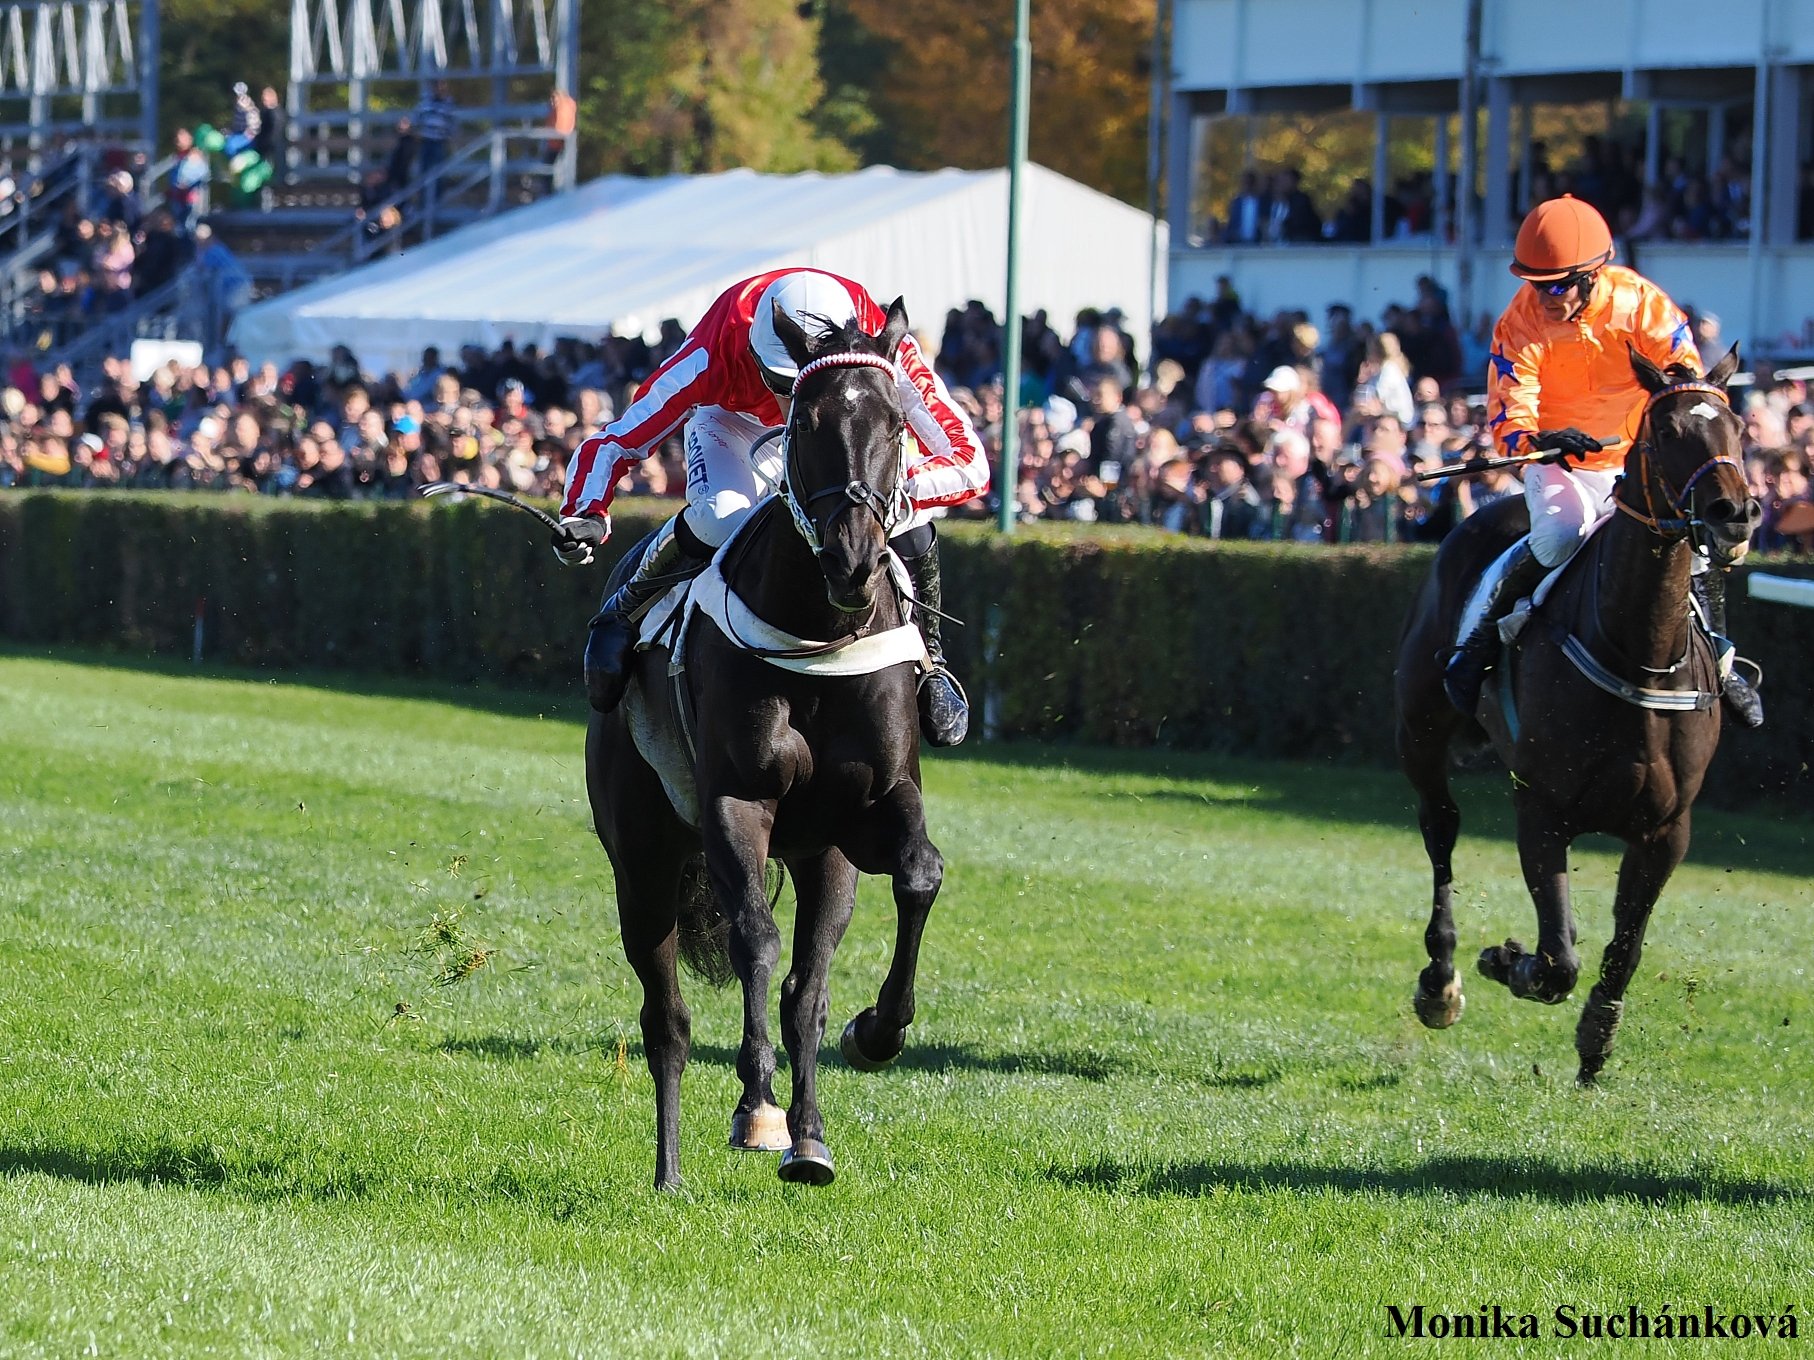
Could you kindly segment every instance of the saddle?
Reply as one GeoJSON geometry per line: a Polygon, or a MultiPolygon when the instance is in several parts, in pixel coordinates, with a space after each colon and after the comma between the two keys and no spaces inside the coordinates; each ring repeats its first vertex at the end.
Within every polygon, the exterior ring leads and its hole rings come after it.
{"type": "MultiPolygon", "coordinates": [[[[1598,576],[1590,570],[1598,554],[1592,539],[1611,517],[1595,522],[1579,549],[1542,579],[1529,596],[1518,600],[1499,621],[1500,654],[1482,689],[1498,706],[1508,733],[1516,742],[1520,729],[1514,682],[1514,662],[1522,636],[1533,623],[1545,633],[1580,674],[1599,689],[1637,707],[1664,712],[1708,711],[1720,702],[1722,682],[1731,667],[1734,653],[1730,642],[1714,633],[1692,592],[1686,606],[1691,626],[1683,655],[1661,672],[1637,666],[1644,674],[1636,679],[1620,672],[1634,669],[1622,656],[1612,665],[1604,657],[1610,649],[1598,626],[1598,576]],[[1556,607],[1544,608],[1563,580],[1577,570],[1589,571],[1587,590],[1577,598],[1572,618],[1560,615],[1556,607]]],[[[1463,612],[1463,622],[1483,602],[1485,576],[1463,612]]]]}
{"type": "MultiPolygon", "coordinates": [[[[798,637],[763,621],[732,589],[724,574],[727,562],[759,516],[753,511],[722,545],[703,572],[668,589],[638,621],[637,652],[661,648],[668,657],[658,694],[650,694],[633,681],[622,702],[637,749],[658,775],[677,814],[690,826],[698,827],[696,719],[687,673],[687,641],[695,614],[703,614],[734,645],[776,667],[800,674],[836,677],[865,675],[911,661],[924,673],[932,665],[922,635],[913,620],[913,593],[905,565],[891,548],[886,551],[885,565],[902,606],[903,623],[883,631],[827,642],[798,637]]],[[[764,510],[771,496],[756,508],[764,510]]]]}

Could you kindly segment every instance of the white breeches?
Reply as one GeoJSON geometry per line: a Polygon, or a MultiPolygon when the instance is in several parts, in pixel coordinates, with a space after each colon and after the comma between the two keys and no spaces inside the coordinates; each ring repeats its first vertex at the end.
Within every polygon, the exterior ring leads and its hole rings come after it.
{"type": "MultiPolygon", "coordinates": [[[[716,549],[725,542],[762,498],[779,488],[783,477],[782,441],[770,440],[751,458],[757,441],[772,428],[750,415],[714,406],[702,406],[688,419],[684,433],[687,472],[685,516],[688,528],[705,544],[716,549]]],[[[896,536],[944,513],[939,506],[917,510],[893,530],[896,536]]]]}
{"type": "Polygon", "coordinates": [[[1618,474],[1614,471],[1599,472],[1567,467],[1559,464],[1543,464],[1527,469],[1523,483],[1531,521],[1530,545],[1535,556],[1545,567],[1554,569],[1572,556],[1594,523],[1612,510],[1612,493],[1618,474]]]}
{"type": "Polygon", "coordinates": [[[685,426],[687,525],[702,542],[714,548],[721,546],[760,500],[779,486],[783,472],[780,440],[766,442],[753,460],[751,454],[756,442],[770,428],[753,416],[705,405],[695,411],[685,426]]]}

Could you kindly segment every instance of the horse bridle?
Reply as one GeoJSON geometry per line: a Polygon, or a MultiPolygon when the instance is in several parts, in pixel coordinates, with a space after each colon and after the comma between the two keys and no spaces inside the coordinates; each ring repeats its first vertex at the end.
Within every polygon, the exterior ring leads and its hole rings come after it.
{"type": "Polygon", "coordinates": [[[1705,522],[1693,512],[1690,500],[1695,485],[1709,470],[1722,465],[1742,470],[1742,463],[1731,454],[1718,454],[1708,459],[1689,476],[1678,492],[1652,459],[1654,433],[1651,415],[1656,404],[1665,397],[1686,392],[1698,392],[1715,398],[1729,410],[1731,401],[1723,388],[1695,379],[1664,387],[1652,394],[1646,404],[1640,426],[1640,437],[1635,447],[1640,463],[1640,483],[1646,507],[1641,511],[1629,504],[1623,496],[1614,496],[1615,507],[1667,540],[1689,536],[1697,550],[1703,547],[1705,522]],[[1661,491],[1666,508],[1674,513],[1670,517],[1659,514],[1653,488],[1661,491]]]}
{"type": "Polygon", "coordinates": [[[897,363],[883,356],[864,352],[846,352],[821,356],[801,367],[794,383],[795,402],[789,425],[783,437],[783,471],[779,494],[789,510],[796,528],[815,555],[822,550],[823,539],[839,516],[861,506],[875,516],[888,537],[910,512],[905,490],[904,457],[897,457],[895,485],[890,495],[884,495],[860,478],[825,487],[802,496],[796,489],[795,448],[795,427],[803,412],[797,396],[802,382],[811,375],[831,368],[862,367],[879,369],[895,377],[898,373],[897,363]],[[834,495],[842,498],[821,523],[813,518],[812,507],[834,495]]]}

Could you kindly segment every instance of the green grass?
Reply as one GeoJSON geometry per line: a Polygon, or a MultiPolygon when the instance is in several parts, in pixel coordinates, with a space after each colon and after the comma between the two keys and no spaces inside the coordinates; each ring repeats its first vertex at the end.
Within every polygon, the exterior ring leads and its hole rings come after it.
{"type": "MultiPolygon", "coordinates": [[[[605,858],[590,834],[573,703],[469,691],[348,692],[345,677],[304,685],[13,656],[0,667],[0,1355],[136,1355],[1396,1355],[1422,1344],[1388,1335],[1385,1305],[1523,1310],[1661,1308],[1761,1312],[1814,1304],[1807,934],[1814,862],[1808,822],[1708,815],[1658,914],[1604,1087],[1572,1087],[1574,1006],[1540,1009],[1468,973],[1469,1011],[1453,1031],[1425,1033],[1409,1014],[1427,904],[1427,872],[1404,788],[1385,771],[1023,748],[980,750],[928,764],[930,822],[949,867],[922,961],[919,1020],[895,1071],[859,1076],[828,1054],[820,1092],[840,1178],[821,1192],[781,1184],[772,1157],[725,1150],[737,1036],[734,995],[689,985],[697,1049],[686,1079],[681,1195],[652,1193],[652,1089],[636,1036],[640,992],[621,958],[605,858]]],[[[1464,783],[1462,953],[1531,929],[1500,778],[1464,783]]],[[[833,1027],[874,998],[893,937],[886,885],[869,881],[833,978],[833,1027]]],[[[1615,859],[1597,842],[1577,855],[1583,953],[1594,965],[1607,932],[1615,859]]],[[[1545,1340],[1531,1353],[1593,1353],[1593,1344],[1545,1340]]]]}

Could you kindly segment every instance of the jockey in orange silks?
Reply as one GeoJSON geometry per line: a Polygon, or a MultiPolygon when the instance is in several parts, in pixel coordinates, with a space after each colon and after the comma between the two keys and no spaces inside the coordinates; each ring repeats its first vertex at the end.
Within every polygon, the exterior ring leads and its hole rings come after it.
{"type": "MultiPolygon", "coordinates": [[[[1699,375],[1701,362],[1686,318],[1665,292],[1633,270],[1611,263],[1615,253],[1611,232],[1597,209],[1566,194],[1540,204],[1528,214],[1517,236],[1511,271],[1526,282],[1496,323],[1487,378],[1489,423],[1500,452],[1507,456],[1542,456],[1523,471],[1532,531],[1489,568],[1492,576],[1481,620],[1450,658],[1444,685],[1455,708],[1472,715],[1484,677],[1497,655],[1498,620],[1548,572],[1569,559],[1593,526],[1612,509],[1612,490],[1624,463],[1624,449],[1636,436],[1649,397],[1631,370],[1629,351],[1634,350],[1663,369],[1679,364],[1699,375]]],[[[1697,559],[1696,587],[1713,632],[1724,634],[1723,579],[1697,559]]],[[[1726,697],[1741,719],[1754,726],[1761,722],[1761,700],[1736,669],[1726,679],[1726,697]]]]}

